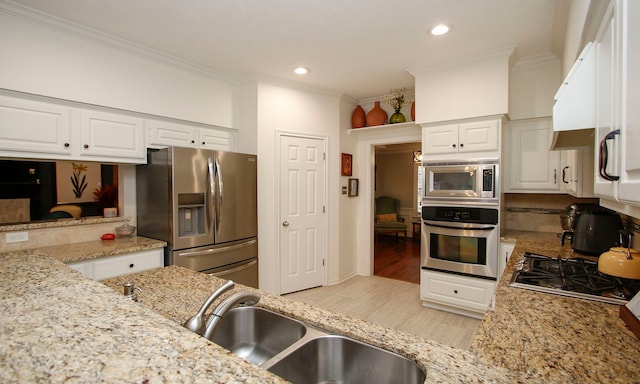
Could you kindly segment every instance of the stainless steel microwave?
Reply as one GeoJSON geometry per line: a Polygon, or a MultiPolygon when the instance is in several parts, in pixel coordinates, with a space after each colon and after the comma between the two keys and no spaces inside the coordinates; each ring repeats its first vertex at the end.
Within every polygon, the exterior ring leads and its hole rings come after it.
{"type": "Polygon", "coordinates": [[[473,203],[484,203],[497,204],[499,197],[499,163],[497,159],[488,161],[468,162],[441,162],[424,164],[424,190],[423,201],[447,201],[458,203],[468,202],[473,203]]]}

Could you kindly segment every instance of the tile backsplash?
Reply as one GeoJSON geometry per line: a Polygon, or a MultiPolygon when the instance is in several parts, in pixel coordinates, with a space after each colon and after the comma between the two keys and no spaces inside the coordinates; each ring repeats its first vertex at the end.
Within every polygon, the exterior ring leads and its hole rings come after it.
{"type": "Polygon", "coordinates": [[[590,203],[597,204],[599,199],[591,199],[577,198],[564,194],[505,194],[503,207],[506,211],[506,230],[523,230],[541,232],[562,233],[560,214],[565,210],[568,205],[575,203],[590,203]]]}

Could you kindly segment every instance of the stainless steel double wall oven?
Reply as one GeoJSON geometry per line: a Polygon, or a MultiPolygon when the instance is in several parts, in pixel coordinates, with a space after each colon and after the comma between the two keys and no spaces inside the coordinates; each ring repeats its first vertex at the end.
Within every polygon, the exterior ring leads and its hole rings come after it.
{"type": "Polygon", "coordinates": [[[499,160],[485,160],[480,161],[438,162],[424,164],[424,195],[422,199],[422,214],[421,265],[423,269],[495,280],[498,274],[499,220],[499,201],[500,197],[499,184],[499,160]]]}

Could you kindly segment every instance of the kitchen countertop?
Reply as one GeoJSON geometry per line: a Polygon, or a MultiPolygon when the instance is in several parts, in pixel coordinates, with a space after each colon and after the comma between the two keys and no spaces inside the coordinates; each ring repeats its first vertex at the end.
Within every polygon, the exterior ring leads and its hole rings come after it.
{"type": "MultiPolygon", "coordinates": [[[[179,324],[196,312],[215,287],[221,285],[224,280],[175,266],[157,269],[105,282],[110,286],[87,278],[40,250],[26,250],[0,254],[0,289],[4,293],[0,299],[0,382],[6,383],[31,382],[164,382],[271,383],[284,382],[280,378],[233,355],[209,341],[186,330],[179,324]],[[136,303],[125,298],[119,285],[125,280],[133,281],[144,290],[136,303]]],[[[427,372],[427,383],[462,383],[477,382],[518,383],[523,381],[507,369],[494,367],[482,363],[474,354],[404,333],[262,292],[261,306],[304,320],[311,324],[388,349],[414,360],[427,372]]]]}
{"type": "Polygon", "coordinates": [[[90,260],[105,257],[137,252],[146,250],[163,248],[167,245],[165,242],[138,236],[134,236],[130,238],[117,238],[114,240],[100,240],[85,242],[65,244],[53,246],[39,247],[37,250],[55,259],[64,263],[69,263],[90,260]]]}
{"type": "MultiPolygon", "coordinates": [[[[109,280],[102,283],[88,279],[61,263],[136,251],[140,247],[159,245],[142,237],[108,246],[99,241],[73,247],[66,246],[11,252],[0,254],[0,288],[3,294],[0,300],[0,382],[7,382],[161,382],[283,382],[280,378],[231,354],[225,350],[183,328],[180,324],[196,312],[215,287],[222,284],[224,280],[175,266],[167,267],[109,280]],[[136,303],[124,298],[121,285],[123,281],[133,281],[144,290],[136,303]]],[[[509,277],[525,250],[555,256],[568,256],[570,249],[561,247],[555,234],[515,232],[506,235],[518,243],[496,291],[496,308],[484,317],[470,351],[463,351],[431,341],[263,292],[259,305],[305,321],[313,325],[388,349],[414,360],[427,372],[427,383],[482,382],[509,383],[542,382],[554,383],[635,382],[640,378],[640,343],[617,316],[619,306],[508,287],[509,277]]]]}
{"type": "Polygon", "coordinates": [[[636,383],[640,380],[640,342],[619,317],[619,305],[615,305],[510,287],[509,282],[517,264],[522,261],[525,251],[556,257],[575,257],[569,245],[562,246],[557,234],[513,231],[505,235],[517,243],[496,291],[496,308],[485,315],[470,349],[485,363],[521,372],[533,380],[549,383],[636,383]]]}

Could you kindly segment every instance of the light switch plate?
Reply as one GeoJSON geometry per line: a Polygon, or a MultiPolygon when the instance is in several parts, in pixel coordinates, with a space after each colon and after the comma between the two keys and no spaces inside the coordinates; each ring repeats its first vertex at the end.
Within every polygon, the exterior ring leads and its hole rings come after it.
{"type": "Polygon", "coordinates": [[[10,232],[6,234],[6,243],[8,243],[25,242],[29,240],[29,235],[27,231],[24,231],[20,232],[10,232]]]}

